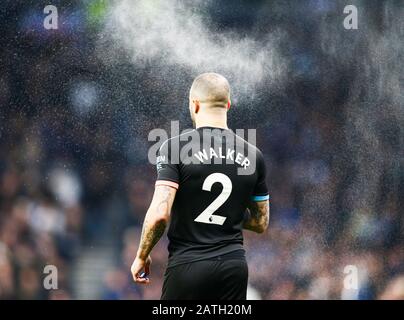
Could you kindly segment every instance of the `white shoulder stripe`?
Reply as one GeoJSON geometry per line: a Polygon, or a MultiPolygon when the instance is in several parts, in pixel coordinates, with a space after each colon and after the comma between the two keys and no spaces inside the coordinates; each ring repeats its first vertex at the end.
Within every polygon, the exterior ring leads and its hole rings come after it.
{"type": "Polygon", "coordinates": [[[183,135],[188,134],[191,132],[195,131],[195,129],[188,131],[183,133],[170,138],[169,138],[163,142],[159,149],[160,152],[162,148],[169,140],[175,139],[173,138],[178,138],[183,135]]]}

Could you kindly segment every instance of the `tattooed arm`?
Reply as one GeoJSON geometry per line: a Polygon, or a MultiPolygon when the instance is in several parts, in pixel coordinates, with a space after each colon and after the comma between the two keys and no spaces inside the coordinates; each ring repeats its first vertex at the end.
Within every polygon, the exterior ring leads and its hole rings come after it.
{"type": "Polygon", "coordinates": [[[131,271],[135,282],[142,283],[149,283],[148,275],[150,274],[150,266],[151,260],[149,255],[152,249],[162,236],[169,221],[171,209],[176,193],[176,189],[172,187],[163,185],[157,185],[155,190],[151,204],[147,212],[144,220],[141,238],[136,257],[131,267],[131,271]],[[144,276],[140,276],[140,271],[144,269],[144,276]]]}
{"type": "Polygon", "coordinates": [[[270,210],[269,209],[269,201],[251,202],[248,208],[247,217],[244,222],[243,228],[258,233],[263,233],[267,229],[269,221],[270,210]]]}

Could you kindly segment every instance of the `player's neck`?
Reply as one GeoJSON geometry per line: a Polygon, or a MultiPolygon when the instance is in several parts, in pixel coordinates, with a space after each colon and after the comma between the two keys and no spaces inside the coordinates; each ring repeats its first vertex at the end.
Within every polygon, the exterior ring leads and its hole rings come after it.
{"type": "Polygon", "coordinates": [[[195,119],[195,126],[197,129],[201,127],[212,127],[217,128],[228,129],[227,122],[227,115],[228,114],[225,113],[221,114],[217,114],[213,117],[209,115],[201,115],[195,119]]]}

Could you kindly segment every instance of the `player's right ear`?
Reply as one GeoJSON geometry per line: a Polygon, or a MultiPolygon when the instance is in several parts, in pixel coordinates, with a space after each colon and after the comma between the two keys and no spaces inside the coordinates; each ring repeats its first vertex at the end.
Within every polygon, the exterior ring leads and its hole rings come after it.
{"type": "Polygon", "coordinates": [[[200,108],[200,104],[198,100],[193,100],[193,102],[195,109],[195,114],[199,112],[200,108]]]}

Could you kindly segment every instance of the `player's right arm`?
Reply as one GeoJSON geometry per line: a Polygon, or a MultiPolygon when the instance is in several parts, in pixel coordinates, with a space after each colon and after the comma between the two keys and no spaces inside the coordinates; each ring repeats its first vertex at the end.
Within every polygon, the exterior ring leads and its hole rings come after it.
{"type": "Polygon", "coordinates": [[[151,251],[163,234],[169,221],[171,210],[179,184],[179,174],[177,164],[170,162],[170,154],[167,141],[160,147],[157,159],[157,178],[154,195],[150,207],[145,216],[139,248],[135,259],[132,265],[131,270],[135,282],[147,284],[149,281],[148,276],[150,272],[150,267],[151,259],[149,255],[151,251]],[[144,268],[144,276],[140,273],[144,268]]]}
{"type": "Polygon", "coordinates": [[[270,212],[269,205],[269,199],[264,201],[251,201],[247,209],[247,213],[243,225],[243,229],[249,230],[258,233],[262,233],[268,228],[270,212]]]}

